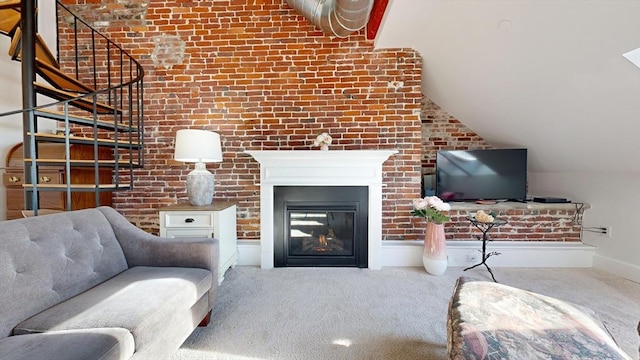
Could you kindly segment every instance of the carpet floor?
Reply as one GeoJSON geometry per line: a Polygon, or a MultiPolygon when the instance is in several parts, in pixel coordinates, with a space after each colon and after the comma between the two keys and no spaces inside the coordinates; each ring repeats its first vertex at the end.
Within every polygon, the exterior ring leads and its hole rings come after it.
{"type": "MultiPolygon", "coordinates": [[[[443,276],[430,276],[421,268],[384,268],[379,271],[349,268],[280,268],[265,270],[255,267],[240,266],[228,271],[219,290],[211,322],[207,328],[197,328],[170,360],[203,360],[207,359],[252,360],[264,359],[293,360],[323,360],[327,359],[376,360],[446,359],[446,318],[448,302],[456,279],[460,276],[491,281],[488,271],[480,268],[465,272],[460,268],[449,268],[443,276]]],[[[590,308],[596,312],[622,348],[634,358],[638,357],[639,340],[636,328],[640,319],[640,284],[594,269],[540,268],[494,268],[494,274],[500,283],[513,286],[576,303],[590,308]]]]}

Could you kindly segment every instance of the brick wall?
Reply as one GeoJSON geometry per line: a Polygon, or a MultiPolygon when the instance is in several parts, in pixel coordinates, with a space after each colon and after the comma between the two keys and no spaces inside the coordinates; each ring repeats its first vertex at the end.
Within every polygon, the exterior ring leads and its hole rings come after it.
{"type": "Polygon", "coordinates": [[[421,149],[422,153],[422,174],[435,174],[436,152],[439,150],[453,150],[482,149],[491,148],[491,145],[463,124],[457,119],[442,109],[430,99],[423,95],[421,106],[421,111],[422,135],[423,140],[421,149]]]}
{"type": "MultiPolygon", "coordinates": [[[[497,211],[499,219],[507,220],[507,224],[493,229],[489,233],[492,240],[515,241],[580,241],[581,237],[582,209],[579,203],[572,209],[504,209],[497,211]]],[[[469,240],[478,239],[482,234],[479,230],[470,224],[466,218],[477,210],[455,210],[450,212],[451,221],[445,225],[447,240],[469,240]]],[[[485,212],[491,212],[491,206],[487,206],[485,212]]]]}
{"type": "Polygon", "coordinates": [[[372,42],[365,40],[363,32],[343,39],[325,36],[281,0],[251,2],[235,1],[150,1],[145,16],[123,16],[122,11],[128,9],[124,1],[90,1],[68,1],[75,12],[91,14],[91,20],[103,32],[141,60],[145,67],[146,167],[135,171],[134,190],[115,194],[114,206],[138,226],[156,234],[158,230],[158,207],[186,201],[185,180],[193,165],[172,161],[174,136],[177,130],[192,127],[212,130],[221,133],[224,158],[223,163],[207,165],[216,177],[216,198],[239,201],[238,235],[240,239],[259,239],[259,164],[242,151],[247,150],[294,150],[312,149],[313,138],[322,131],[330,132],[334,139],[331,149],[398,149],[399,153],[384,164],[384,181],[389,185],[384,189],[383,218],[385,237],[406,238],[413,230],[409,216],[410,199],[420,192],[420,148],[421,56],[411,49],[374,50],[372,42]]]}
{"type": "MultiPolygon", "coordinates": [[[[185,178],[194,165],[172,161],[175,131],[185,128],[202,128],[220,132],[225,161],[207,166],[216,176],[216,199],[238,200],[238,238],[259,239],[259,165],[243,150],[308,150],[318,132],[328,131],[334,138],[331,150],[398,148],[399,154],[384,163],[383,217],[383,239],[422,239],[422,219],[411,217],[411,200],[421,195],[420,175],[433,173],[436,149],[488,148],[489,144],[421,94],[421,56],[411,49],[374,50],[372,42],[365,40],[363,31],[342,40],[324,35],[281,0],[243,1],[209,1],[65,0],[67,4],[141,61],[145,68],[146,167],[134,172],[134,189],[114,195],[114,206],[136,225],[157,234],[159,225],[157,208],[186,201],[185,178]]],[[[505,239],[524,240],[552,239],[542,229],[574,217],[571,212],[547,214],[524,212],[512,214],[509,225],[500,229],[505,239]]],[[[464,212],[453,214],[447,226],[448,239],[467,240],[474,235],[464,212]]],[[[568,236],[558,240],[577,240],[572,227],[568,236]]]]}
{"type": "MultiPolygon", "coordinates": [[[[481,206],[469,205],[463,206],[468,209],[453,210],[449,213],[451,220],[445,226],[447,240],[471,240],[481,236],[481,232],[469,223],[467,217],[481,208],[487,212],[496,211],[500,219],[506,220],[508,224],[491,230],[490,235],[493,240],[530,241],[580,241],[583,209],[581,204],[574,206],[562,206],[558,209],[552,207],[545,209],[536,204],[533,209],[524,208],[518,204],[513,205],[515,209],[506,209],[504,204],[481,206]]],[[[439,150],[456,150],[493,148],[492,146],[453,116],[442,109],[430,99],[423,96],[421,107],[422,136],[423,140],[421,148],[422,158],[422,174],[434,174],[436,153],[439,150]]],[[[454,204],[454,208],[462,206],[454,204]]]]}
{"type": "MultiPolygon", "coordinates": [[[[580,241],[583,209],[582,205],[570,206],[561,205],[559,209],[552,206],[546,209],[536,204],[533,209],[524,208],[518,204],[513,205],[514,209],[507,209],[504,204],[481,206],[469,205],[463,206],[468,209],[453,210],[449,214],[451,221],[445,225],[447,240],[468,240],[477,239],[482,233],[468,222],[467,217],[481,208],[487,212],[496,211],[500,219],[508,221],[506,225],[491,230],[490,237],[495,240],[530,241],[580,241]]],[[[434,174],[436,154],[437,150],[456,150],[493,148],[492,146],[450,114],[442,109],[430,99],[423,96],[421,107],[422,136],[423,140],[421,149],[422,155],[422,174],[434,174]]],[[[454,209],[462,206],[454,204],[454,209]]]]}

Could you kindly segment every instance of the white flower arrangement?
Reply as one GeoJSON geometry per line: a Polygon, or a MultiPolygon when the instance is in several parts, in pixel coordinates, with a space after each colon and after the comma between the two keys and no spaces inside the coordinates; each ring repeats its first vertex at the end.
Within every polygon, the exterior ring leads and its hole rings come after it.
{"type": "Polygon", "coordinates": [[[325,145],[326,146],[330,145],[332,141],[332,137],[326,132],[322,132],[324,133],[319,134],[314,141],[314,145],[317,146],[321,146],[325,145]]]}
{"type": "Polygon", "coordinates": [[[413,204],[414,208],[412,212],[412,215],[425,218],[428,221],[433,222],[437,224],[441,224],[449,220],[449,217],[442,213],[449,211],[451,208],[450,204],[443,202],[438,196],[428,196],[424,198],[413,199],[413,204]]]}

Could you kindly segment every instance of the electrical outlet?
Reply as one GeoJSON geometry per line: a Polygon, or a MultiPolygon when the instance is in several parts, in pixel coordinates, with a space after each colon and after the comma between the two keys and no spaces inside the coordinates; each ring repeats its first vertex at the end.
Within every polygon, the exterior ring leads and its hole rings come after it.
{"type": "Polygon", "coordinates": [[[611,238],[611,228],[610,226],[600,225],[598,227],[594,228],[593,232],[596,232],[598,236],[603,237],[611,238]]]}

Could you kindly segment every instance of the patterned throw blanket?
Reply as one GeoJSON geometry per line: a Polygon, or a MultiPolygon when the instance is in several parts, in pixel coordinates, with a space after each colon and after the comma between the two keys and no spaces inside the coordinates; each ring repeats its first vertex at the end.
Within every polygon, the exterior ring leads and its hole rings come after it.
{"type": "Polygon", "coordinates": [[[536,359],[572,359],[631,360],[630,356],[620,349],[604,326],[591,310],[550,297],[497,283],[482,281],[474,281],[461,277],[457,282],[449,304],[448,317],[448,347],[449,359],[455,360],[506,359],[531,360],[536,359]]]}

